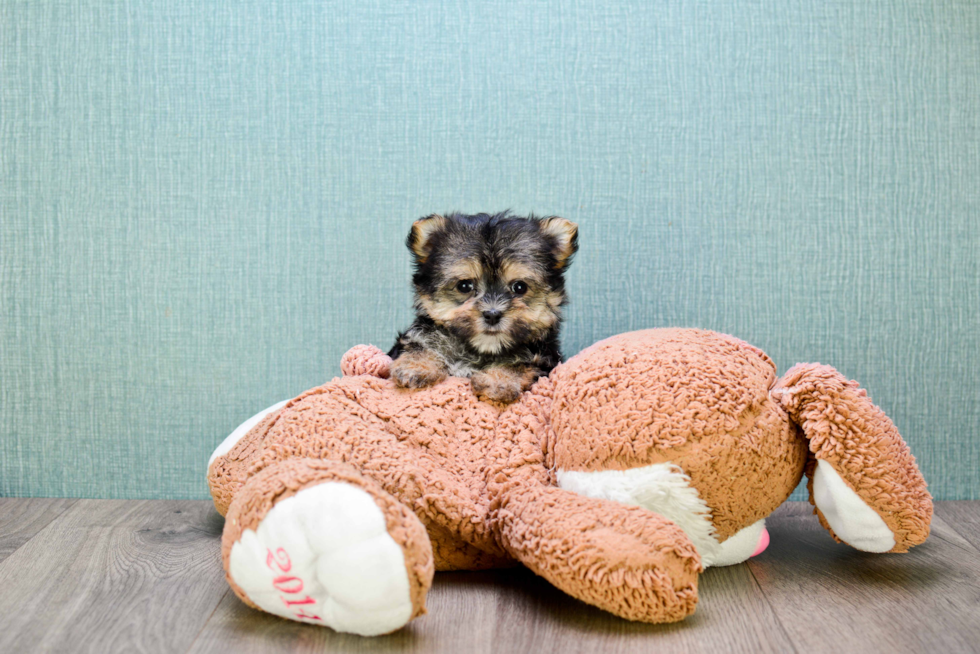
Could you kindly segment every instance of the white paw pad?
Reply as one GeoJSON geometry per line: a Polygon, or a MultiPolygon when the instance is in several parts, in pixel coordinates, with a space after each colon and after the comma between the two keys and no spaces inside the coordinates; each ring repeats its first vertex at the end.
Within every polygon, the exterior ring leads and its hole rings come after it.
{"type": "Polygon", "coordinates": [[[230,552],[229,573],[234,581],[256,605],[268,612],[290,619],[328,626],[337,631],[368,635],[378,635],[396,630],[408,622],[413,612],[408,578],[403,551],[387,532],[384,515],[369,494],[356,486],[341,482],[327,482],[306,489],[274,506],[261,521],[257,530],[245,530],[230,552]]]}
{"type": "Polygon", "coordinates": [[[842,541],[861,551],[878,553],[890,551],[895,545],[894,535],[881,517],[852,490],[828,462],[818,459],[813,478],[813,494],[815,503],[834,532],[842,541]]]}

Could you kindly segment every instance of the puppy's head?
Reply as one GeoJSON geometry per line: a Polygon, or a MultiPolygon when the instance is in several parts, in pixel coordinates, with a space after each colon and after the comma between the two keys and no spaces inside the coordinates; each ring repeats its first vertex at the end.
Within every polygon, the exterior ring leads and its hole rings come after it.
{"type": "Polygon", "coordinates": [[[566,300],[563,275],[577,249],[577,226],[564,218],[522,218],[504,214],[429,216],[415,222],[406,242],[415,259],[414,285],[416,310],[466,341],[479,352],[497,354],[519,344],[540,340],[558,327],[566,300]]]}

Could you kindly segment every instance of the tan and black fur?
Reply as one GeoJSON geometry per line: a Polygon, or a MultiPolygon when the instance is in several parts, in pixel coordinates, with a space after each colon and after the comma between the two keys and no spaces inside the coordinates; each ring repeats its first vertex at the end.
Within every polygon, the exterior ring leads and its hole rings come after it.
{"type": "Polygon", "coordinates": [[[567,303],[563,275],[577,249],[577,226],[564,218],[519,218],[506,213],[496,214],[429,216],[415,222],[406,242],[415,259],[414,289],[417,318],[409,328],[399,335],[389,354],[393,360],[391,376],[400,387],[417,388],[433,385],[448,376],[469,377],[476,395],[491,401],[512,402],[540,376],[549,373],[561,360],[559,337],[562,307],[567,303]]]}

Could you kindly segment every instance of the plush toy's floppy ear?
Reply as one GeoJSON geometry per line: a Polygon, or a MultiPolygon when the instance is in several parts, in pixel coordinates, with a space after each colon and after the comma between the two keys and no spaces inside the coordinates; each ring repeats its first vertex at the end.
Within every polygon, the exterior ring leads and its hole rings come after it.
{"type": "Polygon", "coordinates": [[[806,467],[811,502],[815,507],[822,524],[836,538],[864,552],[903,552],[923,542],[928,537],[933,507],[925,482],[908,447],[890,419],[870,401],[865,391],[830,366],[815,364],[797,364],[786,373],[771,390],[772,397],[781,404],[809,441],[810,459],[806,467]]]}
{"type": "Polygon", "coordinates": [[[446,218],[437,214],[433,214],[414,222],[410,233],[407,239],[407,246],[412,251],[419,263],[424,263],[431,252],[432,236],[446,225],[446,218]]]}
{"type": "Polygon", "coordinates": [[[540,220],[541,232],[553,239],[555,243],[554,252],[559,269],[569,264],[572,256],[577,250],[577,225],[566,219],[558,217],[551,217],[540,220]]]}

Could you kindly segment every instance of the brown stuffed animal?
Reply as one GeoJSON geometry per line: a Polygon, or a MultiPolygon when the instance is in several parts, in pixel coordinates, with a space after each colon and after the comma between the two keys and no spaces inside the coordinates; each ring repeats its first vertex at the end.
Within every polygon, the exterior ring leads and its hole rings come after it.
{"type": "Polygon", "coordinates": [[[376,348],[358,345],[343,357],[344,376],[264,412],[232,434],[211,458],[209,482],[215,505],[226,518],[222,548],[228,582],[242,601],[277,615],[364,635],[388,633],[423,613],[434,570],[481,569],[522,563],[568,594],[627,619],[655,623],[681,620],[696,609],[698,576],[705,566],[741,563],[768,543],[762,520],[787,499],[805,473],[820,522],[837,539],[869,552],[904,552],[928,537],[932,502],[912,455],[891,422],[856,385],[828,366],[801,364],[777,379],[774,364],[763,352],[733,337],[701,330],[665,329],[622,334],[593,345],[543,377],[513,405],[497,405],[477,400],[466,379],[452,378],[428,389],[402,390],[386,379],[390,360],[376,348]]]}

